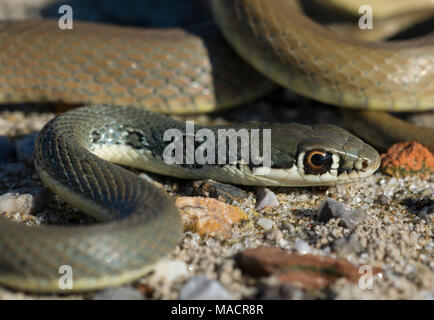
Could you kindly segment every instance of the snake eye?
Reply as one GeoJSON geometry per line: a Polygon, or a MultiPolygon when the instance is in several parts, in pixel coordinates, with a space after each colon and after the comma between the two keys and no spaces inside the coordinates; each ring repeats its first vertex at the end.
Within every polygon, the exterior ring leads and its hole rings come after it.
{"type": "Polygon", "coordinates": [[[304,161],[305,171],[308,173],[318,174],[322,174],[328,171],[331,167],[333,161],[331,153],[320,150],[313,150],[306,154],[304,161]]]}

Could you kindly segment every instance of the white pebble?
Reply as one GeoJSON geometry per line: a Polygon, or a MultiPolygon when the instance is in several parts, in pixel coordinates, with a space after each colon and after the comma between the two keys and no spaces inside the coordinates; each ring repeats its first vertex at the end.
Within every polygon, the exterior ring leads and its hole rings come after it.
{"type": "Polygon", "coordinates": [[[307,254],[311,253],[311,249],[308,243],[305,241],[298,238],[295,241],[294,246],[298,253],[303,254],[307,254]]]}
{"type": "Polygon", "coordinates": [[[257,222],[257,224],[263,228],[263,229],[267,231],[272,229],[273,225],[273,221],[267,218],[260,218],[257,222]]]}
{"type": "Polygon", "coordinates": [[[189,273],[187,264],[180,260],[161,260],[155,267],[153,277],[156,280],[163,280],[167,282],[172,282],[179,279],[183,277],[187,277],[189,273]]]}
{"type": "Polygon", "coordinates": [[[15,221],[20,222],[22,222],[22,218],[20,214],[18,213],[17,212],[14,216],[15,221]]]}
{"type": "Polygon", "coordinates": [[[143,300],[143,295],[137,290],[131,287],[119,287],[115,288],[112,288],[104,290],[93,295],[92,299],[95,300],[143,300]]]}
{"type": "Polygon", "coordinates": [[[45,206],[46,198],[46,189],[42,188],[34,188],[30,189],[22,189],[6,193],[0,196],[0,212],[12,214],[20,213],[25,215],[35,213],[41,210],[45,206]]]}
{"type": "Polygon", "coordinates": [[[204,276],[195,276],[188,281],[180,290],[180,299],[183,300],[228,300],[232,298],[231,294],[216,280],[212,280],[204,276]]]}

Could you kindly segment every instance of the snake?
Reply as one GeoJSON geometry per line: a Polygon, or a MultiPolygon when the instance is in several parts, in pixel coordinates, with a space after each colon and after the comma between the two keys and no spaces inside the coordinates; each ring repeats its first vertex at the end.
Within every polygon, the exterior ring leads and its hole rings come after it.
{"type": "MultiPolygon", "coordinates": [[[[166,193],[123,167],[134,167],[156,173],[187,179],[210,178],[239,185],[290,186],[333,185],[358,181],[373,174],[380,166],[380,157],[375,149],[351,133],[335,125],[267,124],[263,123],[219,126],[195,126],[195,135],[203,129],[217,137],[221,130],[245,131],[249,135],[269,129],[271,133],[270,168],[244,162],[238,151],[233,162],[221,164],[168,164],[164,159],[166,147],[174,141],[163,139],[167,130],[176,129],[184,140],[190,138],[185,124],[164,114],[213,111],[256,98],[272,89],[274,82],[319,101],[356,110],[408,111],[433,109],[434,101],[434,37],[389,43],[375,43],[355,40],[335,33],[304,16],[296,0],[212,0],[211,4],[215,20],[225,39],[203,30],[197,33],[176,29],[165,30],[133,28],[81,22],[74,22],[74,30],[60,30],[55,20],[0,22],[0,102],[58,102],[87,105],[60,114],[44,126],[35,141],[34,166],[42,181],[64,200],[101,223],[82,226],[50,226],[31,228],[0,217],[0,284],[11,288],[34,292],[66,292],[59,284],[61,266],[71,266],[73,285],[67,292],[92,291],[133,281],[148,273],[158,261],[170,254],[179,243],[183,233],[180,213],[166,193]]],[[[424,133],[428,142],[432,139],[432,131],[424,133]]],[[[259,154],[265,154],[265,147],[259,143],[259,154]]]]}

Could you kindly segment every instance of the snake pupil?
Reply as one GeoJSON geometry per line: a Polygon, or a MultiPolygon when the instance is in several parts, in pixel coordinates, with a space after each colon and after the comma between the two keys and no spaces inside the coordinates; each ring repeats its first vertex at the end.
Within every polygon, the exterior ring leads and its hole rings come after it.
{"type": "Polygon", "coordinates": [[[316,165],[317,166],[322,166],[324,162],[325,158],[322,154],[317,153],[315,154],[311,157],[311,160],[312,164],[316,165]]]}

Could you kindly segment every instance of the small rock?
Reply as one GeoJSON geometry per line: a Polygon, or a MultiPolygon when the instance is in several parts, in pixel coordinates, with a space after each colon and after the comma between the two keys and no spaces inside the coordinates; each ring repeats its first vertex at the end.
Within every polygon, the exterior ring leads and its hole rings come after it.
{"type": "Polygon", "coordinates": [[[409,212],[418,216],[425,219],[429,217],[427,216],[434,213],[434,200],[428,197],[424,198],[416,199],[410,199],[412,198],[407,199],[402,203],[408,206],[408,210],[409,212]]]}
{"type": "Polygon", "coordinates": [[[15,148],[12,142],[7,138],[3,136],[0,136],[0,163],[5,162],[12,160],[15,154],[15,148]]]}
{"type": "Polygon", "coordinates": [[[209,235],[220,235],[224,237],[230,237],[232,228],[234,224],[247,219],[247,215],[244,211],[237,207],[229,205],[220,201],[211,198],[191,197],[180,197],[176,199],[175,204],[181,212],[183,220],[184,229],[194,232],[198,232],[200,236],[209,235]]]}
{"type": "Polygon", "coordinates": [[[233,299],[231,295],[218,281],[209,279],[207,277],[198,275],[192,278],[181,288],[180,293],[180,300],[226,300],[233,299]]]}
{"type": "Polygon", "coordinates": [[[259,187],[255,188],[257,200],[256,203],[256,210],[258,210],[259,211],[269,207],[277,207],[279,206],[279,202],[276,196],[272,191],[267,188],[259,187]]]}
{"type": "MultiPolygon", "coordinates": [[[[243,272],[254,277],[260,277],[273,275],[282,283],[289,283],[303,289],[323,288],[333,283],[338,279],[344,277],[356,284],[360,278],[359,267],[351,264],[346,260],[308,254],[302,255],[291,253],[279,248],[267,247],[257,247],[259,248],[245,250],[236,256],[237,265],[243,272]]],[[[373,273],[375,274],[380,272],[379,268],[374,268],[373,273]]]]}
{"type": "Polygon", "coordinates": [[[115,287],[117,288],[112,288],[104,290],[94,294],[92,297],[93,300],[143,300],[143,296],[141,292],[131,287],[115,287]]]}
{"type": "Polygon", "coordinates": [[[46,206],[47,189],[39,187],[36,188],[28,189],[20,189],[13,191],[7,193],[0,196],[0,212],[10,214],[20,213],[25,215],[28,214],[33,214],[39,212],[46,206]]]}
{"type": "Polygon", "coordinates": [[[362,251],[363,249],[360,243],[360,240],[356,233],[352,233],[348,238],[344,237],[338,239],[333,242],[333,250],[334,250],[341,253],[341,254],[348,255],[354,253],[358,253],[362,251]]]}
{"type": "Polygon", "coordinates": [[[288,223],[284,223],[286,224],[283,224],[281,228],[283,229],[281,230],[287,231],[289,235],[294,235],[295,233],[295,228],[292,224],[288,223]]]}
{"type": "Polygon", "coordinates": [[[399,178],[411,175],[419,175],[422,177],[426,177],[433,173],[434,173],[434,157],[430,150],[417,142],[404,142],[395,144],[389,148],[387,154],[382,154],[381,157],[382,161],[381,165],[381,169],[383,173],[399,178]]]}
{"type": "Polygon", "coordinates": [[[424,207],[416,214],[420,217],[426,219],[429,217],[427,216],[434,213],[434,204],[433,204],[429,206],[424,207]]]}
{"type": "Polygon", "coordinates": [[[239,188],[229,184],[224,184],[211,180],[200,180],[193,182],[193,188],[195,195],[210,198],[214,198],[220,201],[225,202],[229,204],[235,201],[241,201],[249,197],[248,193],[239,188]]]}
{"type": "Polygon", "coordinates": [[[326,222],[333,218],[337,219],[337,218],[341,219],[341,224],[345,227],[351,229],[355,228],[359,224],[366,218],[365,214],[359,210],[352,211],[349,207],[335,200],[330,198],[326,198],[321,204],[318,210],[318,220],[321,222],[326,222]]]}
{"type": "Polygon", "coordinates": [[[260,218],[257,222],[257,224],[263,228],[264,230],[268,231],[272,229],[274,223],[273,222],[273,221],[267,218],[260,218]]]}
{"type": "Polygon", "coordinates": [[[294,247],[297,251],[298,253],[302,254],[306,254],[311,253],[312,250],[307,242],[298,238],[297,238],[294,243],[294,247]]]}
{"type": "Polygon", "coordinates": [[[390,203],[391,199],[387,196],[383,194],[382,194],[377,198],[378,202],[382,205],[388,205],[386,204],[390,203]]]}
{"type": "Polygon", "coordinates": [[[152,277],[158,281],[162,280],[166,282],[172,282],[179,279],[188,277],[189,273],[187,265],[184,261],[178,260],[162,260],[155,266],[154,271],[152,277]]]}
{"type": "Polygon", "coordinates": [[[273,240],[278,243],[279,242],[284,238],[283,234],[280,230],[276,230],[274,231],[270,231],[266,236],[267,239],[269,240],[273,240]]]}
{"type": "Polygon", "coordinates": [[[34,160],[33,156],[35,141],[38,134],[39,133],[32,133],[21,139],[17,141],[16,140],[15,146],[17,154],[17,160],[26,164],[31,167],[33,167],[33,160],[34,160]]]}

